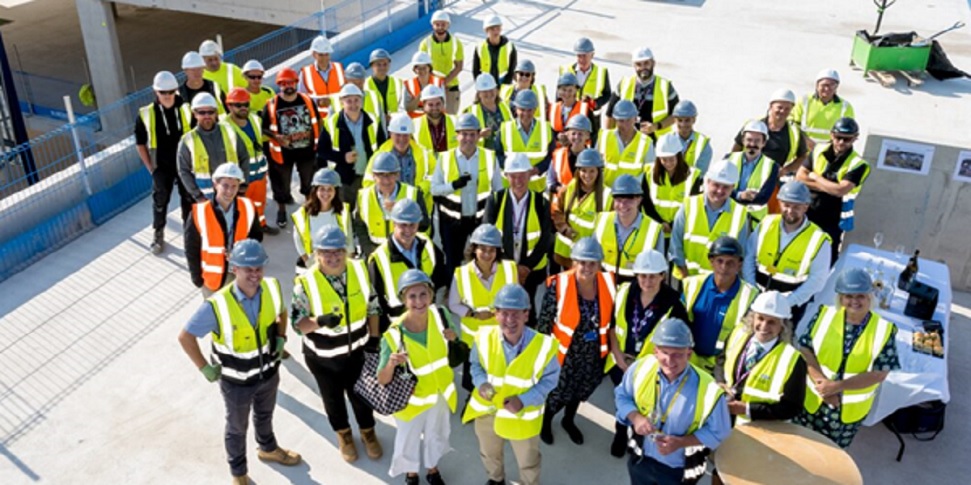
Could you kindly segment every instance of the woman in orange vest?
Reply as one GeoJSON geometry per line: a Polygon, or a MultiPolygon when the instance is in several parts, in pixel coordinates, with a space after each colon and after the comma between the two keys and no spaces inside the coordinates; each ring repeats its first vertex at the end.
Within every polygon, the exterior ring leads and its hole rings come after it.
{"type": "Polygon", "coordinates": [[[562,368],[558,384],[548,395],[540,438],[547,444],[554,443],[551,427],[553,416],[564,408],[565,413],[561,423],[575,445],[584,443],[583,435],[574,422],[580,403],[587,400],[593,393],[602,379],[609,348],[608,337],[612,313],[615,287],[612,274],[600,271],[600,264],[604,257],[601,245],[592,237],[584,237],[574,244],[571,251],[574,268],[550,277],[547,281],[547,289],[540,312],[538,331],[552,335],[559,345],[558,358],[562,368]]]}
{"type": "MultiPolygon", "coordinates": [[[[559,76],[557,85],[556,100],[549,112],[549,120],[557,141],[557,147],[563,146],[569,143],[565,133],[567,123],[573,116],[581,114],[589,118],[595,109],[592,101],[583,102],[579,101],[579,82],[574,73],[566,72],[559,76]]],[[[596,133],[591,133],[591,139],[596,139],[596,133]]]]}

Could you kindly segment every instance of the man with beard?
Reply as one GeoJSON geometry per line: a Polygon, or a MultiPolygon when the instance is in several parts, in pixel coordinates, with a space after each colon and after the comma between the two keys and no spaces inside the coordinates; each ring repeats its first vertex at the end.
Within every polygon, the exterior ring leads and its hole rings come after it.
{"type": "Polygon", "coordinates": [[[809,301],[825,284],[829,272],[831,257],[831,237],[806,217],[811,199],[810,189],[800,181],[786,183],[780,190],[778,196],[782,210],[781,214],[773,214],[765,217],[748,240],[743,267],[743,279],[765,291],[773,290],[781,292],[792,311],[791,321],[797,325],[809,301]]]}
{"type": "Polygon", "coordinates": [[[623,78],[618,85],[617,91],[612,94],[607,109],[607,128],[614,128],[613,110],[616,103],[622,99],[632,101],[638,109],[640,123],[639,128],[643,133],[650,135],[655,139],[669,131],[676,120],[671,115],[679,100],[678,94],[670,81],[654,74],[655,60],[651,49],[644,47],[632,53],[632,59],[635,76],[623,78]]]}
{"type": "Polygon", "coordinates": [[[448,13],[439,10],[432,15],[431,22],[434,32],[420,42],[419,51],[428,53],[431,58],[433,71],[444,77],[444,83],[447,94],[444,98],[446,112],[453,115],[459,112],[460,94],[458,77],[463,68],[464,58],[464,50],[460,40],[449,33],[450,17],[448,13]]]}
{"type": "Polygon", "coordinates": [[[768,213],[767,203],[775,190],[778,182],[778,167],[774,160],[766,156],[762,152],[768,137],[768,130],[764,122],[758,121],[752,121],[747,124],[743,131],[743,137],[744,151],[738,151],[731,154],[728,159],[739,168],[739,182],[732,194],[733,199],[740,204],[747,206],[748,212],[754,223],[761,221],[768,213]]]}

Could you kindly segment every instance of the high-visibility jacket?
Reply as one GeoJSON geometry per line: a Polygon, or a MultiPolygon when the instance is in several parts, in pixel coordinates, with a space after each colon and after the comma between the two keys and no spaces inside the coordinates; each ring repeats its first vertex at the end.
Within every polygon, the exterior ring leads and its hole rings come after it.
{"type": "Polygon", "coordinates": [[[206,301],[211,305],[216,316],[218,331],[211,333],[212,353],[213,363],[221,365],[221,379],[234,384],[247,385],[270,378],[277,372],[279,365],[275,340],[278,335],[277,320],[284,310],[279,282],[275,278],[265,277],[261,282],[260,308],[257,322],[250,322],[249,317],[232,292],[235,285],[229,284],[217,291],[206,301]]]}
{"type": "MultiPolygon", "coordinates": [[[[534,118],[538,120],[543,120],[547,119],[547,101],[548,99],[545,86],[538,84],[533,84],[530,89],[535,93],[539,102],[539,105],[535,112],[534,118]]],[[[516,89],[514,85],[500,85],[499,97],[510,104],[512,103],[516,89]]]]}
{"type": "Polygon", "coordinates": [[[786,292],[793,291],[808,279],[811,265],[825,241],[831,241],[831,237],[810,221],[784,248],[780,248],[782,232],[782,215],[768,215],[760,224],[757,239],[757,265],[756,282],[760,288],[786,292]]]}
{"type": "Polygon", "coordinates": [[[569,162],[570,148],[569,146],[562,146],[556,149],[555,149],[552,155],[552,163],[551,170],[553,170],[557,177],[559,183],[564,186],[568,184],[573,180],[574,176],[573,170],[571,170],[569,162]]]}
{"type": "MultiPolygon", "coordinates": [[[[739,191],[749,189],[760,191],[762,187],[770,181],[772,169],[775,161],[761,153],[754,169],[750,175],[747,181],[740,180],[737,186],[739,191]]],[[[745,206],[750,216],[757,222],[761,220],[768,214],[768,207],[764,204],[760,205],[750,204],[745,206]]],[[[735,152],[730,155],[729,159],[738,169],[741,175],[744,152],[735,152]]]]}
{"type": "Polygon", "coordinates": [[[698,159],[710,143],[710,138],[700,132],[694,131],[693,133],[694,137],[683,151],[683,156],[686,163],[693,168],[695,167],[698,159]]]}
{"type": "MultiPolygon", "coordinates": [[[[739,278],[740,287],[735,297],[730,304],[723,318],[715,346],[715,355],[709,356],[702,356],[695,352],[690,356],[694,363],[711,371],[714,367],[716,356],[724,352],[726,342],[733,329],[742,325],[742,320],[755,298],[759,293],[757,288],[739,278]]],[[[689,318],[694,321],[693,308],[707,279],[715,277],[710,275],[699,275],[683,279],[683,294],[689,318]]]]}
{"type": "Polygon", "coordinates": [[[637,130],[633,137],[621,152],[619,145],[617,129],[610,129],[600,131],[597,143],[597,149],[604,158],[604,184],[611,187],[617,177],[623,174],[628,174],[638,178],[642,176],[645,168],[649,162],[648,158],[652,152],[653,143],[650,137],[637,130]]]}
{"type": "Polygon", "coordinates": [[[576,100],[564,119],[563,112],[563,101],[556,101],[552,106],[549,112],[549,121],[554,132],[559,133],[565,131],[567,122],[574,116],[582,114],[590,119],[594,108],[591,103],[589,103],[578,100],[576,100]]]}
{"type": "MultiPolygon", "coordinates": [[[[382,244],[390,237],[393,231],[393,221],[389,220],[390,211],[385,212],[379,200],[377,186],[372,186],[358,191],[356,208],[359,218],[367,227],[370,240],[375,244],[382,244]]],[[[399,182],[395,202],[408,198],[418,202],[418,192],[415,187],[399,182]]]]}
{"type": "Polygon", "coordinates": [[[332,94],[339,93],[340,89],[345,83],[344,69],[341,63],[334,61],[330,61],[330,70],[328,74],[328,79],[324,80],[317,68],[316,62],[313,62],[301,68],[300,73],[301,79],[307,90],[307,94],[317,97],[323,97],[332,94]]]}
{"type": "Polygon", "coordinates": [[[521,395],[531,389],[541,378],[545,369],[556,355],[555,341],[551,336],[535,333],[530,343],[507,365],[503,347],[503,335],[498,326],[492,326],[482,330],[475,340],[480,363],[487,374],[487,382],[492,386],[495,393],[491,401],[484,400],[476,389],[470,394],[471,398],[462,418],[463,424],[485,415],[495,415],[494,432],[501,438],[511,440],[525,440],[536,436],[541,432],[544,410],[544,404],[525,407],[514,414],[504,408],[503,401],[507,398],[521,395]]]}
{"type": "MultiPolygon", "coordinates": [[[[492,185],[496,164],[495,152],[485,148],[478,148],[477,190],[477,201],[475,217],[480,220],[484,215],[486,204],[493,190],[492,185]]],[[[447,195],[436,198],[441,216],[457,220],[462,219],[462,206],[461,193],[462,189],[458,189],[447,195]]],[[[457,154],[458,148],[441,154],[442,170],[445,182],[449,184],[459,179],[462,175],[458,167],[457,154]]]]}
{"type": "MultiPolygon", "coordinates": [[[[400,79],[394,76],[389,75],[388,80],[387,89],[383,97],[372,75],[365,80],[365,91],[375,93],[379,102],[380,114],[385,117],[403,110],[405,91],[404,82],[400,79]]],[[[381,118],[379,121],[383,123],[386,118],[381,118]]]]}
{"type": "Polygon", "coordinates": [[[658,213],[663,221],[672,224],[677,213],[691,195],[690,191],[701,175],[698,170],[691,168],[687,178],[679,184],[671,185],[670,175],[665,172],[663,184],[655,184],[651,170],[645,167],[645,175],[648,187],[648,193],[658,213]]]}
{"type": "MultiPolygon", "coordinates": [[[[223,93],[229,93],[233,88],[238,87],[245,88],[248,84],[240,68],[234,64],[228,62],[222,61],[219,68],[215,71],[211,71],[207,68],[203,68],[203,78],[211,81],[218,85],[223,93]]],[[[219,101],[219,96],[215,98],[219,101]]],[[[192,100],[186,100],[188,103],[192,100]]]]}
{"type": "MultiPolygon", "coordinates": [[[[304,101],[311,124],[314,151],[316,151],[318,138],[320,133],[319,120],[313,101],[310,97],[301,93],[295,93],[304,101]]],[[[277,113],[277,104],[281,96],[277,95],[268,102],[266,107],[270,122],[267,128],[276,135],[280,135],[280,131],[277,113]]],[[[275,162],[281,164],[283,163],[282,147],[276,142],[274,138],[268,137],[266,140],[270,150],[270,158],[275,162]]]]}
{"type": "MultiPolygon", "coordinates": [[[[871,312],[863,330],[845,360],[843,359],[845,315],[845,310],[823,305],[811,330],[814,353],[824,376],[828,379],[834,380],[838,378],[840,369],[843,370],[842,380],[847,380],[859,374],[871,371],[877,358],[889,339],[895,327],[892,323],[871,312]]],[[[842,422],[848,424],[858,422],[864,419],[872,406],[879,383],[862,389],[843,390],[840,399],[840,414],[842,422]]],[[[822,398],[818,393],[811,378],[807,374],[807,390],[805,400],[805,409],[812,414],[818,410],[822,402],[822,398]]]]}
{"type": "MultiPolygon", "coordinates": [[[[655,75],[655,80],[653,84],[653,97],[651,109],[652,116],[651,121],[654,125],[658,125],[669,116],[670,111],[669,94],[671,90],[671,84],[669,80],[655,75]]],[[[619,98],[635,102],[637,76],[630,76],[622,79],[619,86],[619,98]]],[[[660,136],[672,130],[673,124],[663,129],[659,129],[655,131],[655,136],[660,136]]]]}
{"type": "MultiPolygon", "coordinates": [[[[865,167],[864,174],[857,185],[848,193],[842,197],[842,208],[840,224],[840,228],[844,231],[852,231],[854,227],[855,205],[855,200],[862,189],[863,185],[870,173],[870,164],[854,151],[845,160],[837,173],[837,183],[843,180],[849,172],[856,169],[861,166],[865,167]]],[[[822,154],[829,148],[830,144],[816,144],[812,155],[813,159],[813,172],[818,175],[822,176],[826,169],[828,164],[827,158],[822,154]]]]}
{"type": "Polygon", "coordinates": [[[836,96],[830,102],[825,104],[814,93],[804,95],[794,107],[789,118],[793,122],[798,123],[802,131],[815,141],[825,143],[829,141],[831,130],[837,120],[843,117],[855,118],[854,110],[851,104],[843,98],[836,96]]]}
{"type": "Polygon", "coordinates": [[[738,204],[733,199],[729,199],[724,203],[729,205],[728,210],[720,213],[714,225],[709,231],[709,223],[705,207],[705,194],[688,197],[685,207],[685,224],[683,240],[683,245],[685,256],[685,263],[690,276],[710,273],[712,269],[708,257],[708,246],[723,234],[737,239],[747,221],[747,211],[744,205],[738,204]]]}
{"type": "Polygon", "coordinates": [[[645,251],[655,248],[663,230],[661,225],[641,212],[641,219],[638,225],[629,236],[627,240],[622,242],[618,241],[615,226],[617,215],[616,211],[600,212],[596,217],[594,236],[601,244],[604,254],[602,267],[605,271],[617,274],[622,277],[634,277],[633,266],[634,261],[638,255],[645,251]]]}
{"type": "MultiPolygon", "coordinates": [[[[593,99],[599,98],[603,93],[606,87],[607,79],[607,69],[592,62],[590,71],[579,91],[579,97],[588,96],[593,99]]],[[[559,76],[566,72],[570,72],[576,75],[577,74],[574,63],[569,65],[564,65],[559,67],[559,76]]]]}
{"type": "MultiPolygon", "coordinates": [[[[415,127],[413,137],[416,142],[421,146],[432,151],[436,151],[432,138],[431,131],[430,122],[425,115],[414,120],[415,127]]],[[[458,147],[458,142],[455,129],[455,121],[451,115],[443,114],[443,118],[441,122],[445,122],[445,133],[447,146],[448,150],[452,150],[458,147]]]]}
{"type": "Polygon", "coordinates": [[[566,187],[560,200],[561,207],[566,216],[567,222],[577,235],[572,240],[561,233],[557,232],[554,248],[554,253],[569,259],[572,246],[574,241],[584,237],[593,235],[597,214],[612,206],[613,199],[609,188],[603,187],[602,205],[597,207],[595,192],[591,192],[574,200],[578,187],[578,179],[574,178],[566,187]],[[572,207],[566,208],[572,203],[572,207]]]}
{"type": "MultiPolygon", "coordinates": [[[[485,128],[487,123],[486,118],[485,111],[480,103],[475,103],[466,108],[465,112],[474,114],[478,120],[481,127],[485,128]]],[[[513,115],[509,106],[501,100],[497,100],[496,105],[501,117],[502,122],[508,121],[513,119],[513,115]]],[[[481,147],[485,146],[486,138],[480,138],[478,145],[481,147]]],[[[493,136],[498,135],[494,132],[493,136]]]]}
{"type": "MultiPolygon", "coordinates": [[[[555,280],[557,285],[557,313],[555,323],[552,330],[552,335],[559,341],[557,356],[561,365],[564,361],[576,329],[580,321],[579,297],[575,270],[569,270],[549,277],[547,281],[547,287],[555,280]]],[[[597,293],[599,312],[598,330],[600,345],[600,354],[602,358],[607,356],[609,349],[607,338],[615,294],[615,287],[613,275],[609,273],[601,272],[597,274],[597,293]]]]}
{"type": "MultiPolygon", "coordinates": [[[[299,209],[290,215],[294,223],[294,228],[297,232],[303,245],[306,254],[310,257],[313,253],[312,237],[310,221],[310,216],[305,207],[301,205],[299,209]]],[[[351,223],[351,210],[349,204],[345,202],[342,207],[341,213],[336,217],[340,227],[346,236],[348,242],[353,242],[353,229],[351,223]]]]}
{"type": "Polygon", "coordinates": [[[453,372],[448,363],[448,347],[443,332],[447,328],[445,319],[435,304],[428,307],[427,339],[424,345],[413,339],[402,331],[404,316],[397,317],[383,336],[392,353],[397,353],[404,339],[404,350],[407,354],[409,371],[417,377],[417,383],[406,408],[394,414],[396,418],[405,421],[410,421],[435,405],[439,399],[444,399],[453,413],[456,409],[457,401],[453,372]]]}
{"type": "MultiPolygon", "coordinates": [[[[211,198],[214,193],[214,189],[212,177],[212,166],[209,154],[201,137],[198,132],[199,127],[191,130],[182,137],[182,142],[188,149],[193,162],[193,172],[197,186],[206,198],[211,198]]],[[[223,162],[228,163],[239,164],[240,159],[236,149],[237,145],[237,136],[235,131],[220,123],[216,123],[214,127],[220,131],[226,158],[223,162]]]]}
{"type": "MultiPolygon", "coordinates": [[[[534,167],[548,157],[548,149],[553,138],[551,127],[547,121],[534,121],[528,140],[523,140],[519,127],[518,120],[513,119],[502,123],[500,127],[500,138],[505,155],[513,153],[524,153],[534,167]]],[[[529,185],[531,190],[543,192],[546,187],[546,177],[545,173],[531,176],[529,185]]]]}
{"type": "MultiPolygon", "coordinates": [[[[399,298],[397,285],[400,277],[408,268],[404,262],[391,262],[390,246],[394,242],[386,241],[377,248],[369,257],[375,261],[378,272],[382,279],[385,293],[384,297],[390,310],[396,310],[403,307],[403,303],[399,298]]],[[[415,244],[420,240],[424,243],[419,258],[418,269],[431,276],[437,263],[433,244],[429,238],[422,234],[417,234],[415,244]]]]}
{"type": "MultiPolygon", "coordinates": [[[[149,150],[151,159],[155,162],[155,151],[157,148],[157,141],[156,130],[157,117],[155,106],[158,104],[154,102],[139,108],[139,117],[145,127],[148,136],[146,146],[149,150]]],[[[180,132],[183,135],[191,130],[192,115],[189,103],[183,103],[177,107],[179,120],[181,125],[180,132]]],[[[158,109],[162,109],[160,104],[158,109]]]]}
{"type": "MultiPolygon", "coordinates": [[[[527,208],[525,234],[526,232],[526,243],[527,253],[532,253],[534,249],[541,239],[542,233],[540,222],[540,215],[537,208],[538,200],[543,195],[533,192],[527,196],[531,197],[531,201],[527,208]]],[[[507,229],[504,225],[506,209],[513,210],[511,203],[507,206],[507,201],[512,197],[511,191],[507,190],[501,201],[495,224],[498,230],[502,233],[507,229]]],[[[539,270],[545,268],[548,262],[548,256],[544,254],[542,258],[531,270],[539,270]]],[[[541,217],[549,217],[549,213],[545,213],[541,217]]],[[[516,255],[508,255],[512,258],[516,255]]],[[[507,230],[513,230],[511,227],[507,230]]]]}
{"type": "MultiPolygon", "coordinates": [[[[462,61],[464,57],[463,47],[461,41],[449,32],[447,41],[443,42],[438,42],[432,34],[422,40],[419,45],[419,50],[428,53],[432,60],[432,71],[444,78],[453,70],[455,61],[462,61]]],[[[457,87],[459,84],[458,75],[448,83],[448,87],[457,87]]]]}
{"type": "MultiPolygon", "coordinates": [[[[783,394],[784,388],[800,358],[800,353],[789,343],[781,341],[761,357],[759,361],[750,370],[739,400],[746,403],[780,403],[783,394]]],[[[732,332],[729,338],[725,353],[724,373],[726,384],[730,387],[734,387],[739,366],[744,364],[744,352],[753,335],[743,326],[738,326],[732,332]]],[[[750,416],[744,414],[736,416],[736,425],[752,421],[750,416]]]]}
{"type": "Polygon", "coordinates": [[[268,170],[267,161],[262,149],[264,139],[262,133],[262,124],[259,116],[253,114],[249,114],[247,119],[254,132],[256,137],[255,141],[238,125],[226,115],[220,117],[221,123],[233,129],[238,138],[242,140],[247,149],[249,157],[249,172],[247,175],[247,182],[252,183],[256,181],[261,180],[266,176],[268,170]]]}
{"type": "MultiPolygon", "coordinates": [[[[498,84],[502,79],[514,66],[510,66],[513,43],[508,41],[499,47],[498,58],[496,59],[498,76],[495,80],[498,84]]],[[[488,40],[485,40],[476,47],[479,61],[479,66],[482,73],[491,73],[493,60],[491,56],[488,40]]]]}
{"type": "Polygon", "coordinates": [[[405,81],[404,87],[413,99],[418,100],[418,108],[414,111],[408,111],[408,115],[412,118],[416,118],[421,117],[424,113],[420,99],[422,89],[429,84],[444,88],[444,78],[437,76],[434,74],[430,74],[428,83],[423,85],[417,75],[405,81]]]}
{"type": "MultiPolygon", "coordinates": [[[[631,353],[636,352],[636,358],[640,359],[653,353],[654,346],[652,342],[652,338],[654,333],[653,329],[645,338],[639,351],[626,348],[627,340],[627,334],[630,328],[627,318],[627,308],[631,285],[637,282],[626,282],[618,285],[614,308],[614,331],[621,353],[631,353]]],[[[604,372],[607,372],[617,364],[612,353],[607,356],[604,372]]],[[[671,314],[671,310],[669,309],[662,320],[671,314]]]]}
{"type": "MultiPolygon", "coordinates": [[[[227,268],[227,240],[222,227],[219,223],[215,213],[215,209],[211,200],[195,204],[192,211],[192,218],[201,240],[201,267],[204,285],[208,289],[215,291],[221,287],[227,268]]],[[[244,197],[236,197],[235,208],[239,215],[232,236],[233,245],[247,238],[256,216],[256,211],[252,201],[244,197]]]]}
{"type": "Polygon", "coordinates": [[[371,289],[365,262],[361,260],[347,258],[345,295],[340,296],[314,263],[306,272],[296,278],[296,283],[301,286],[308,300],[311,314],[309,318],[315,320],[319,316],[330,314],[337,314],[341,317],[339,325],[332,328],[322,327],[303,335],[304,348],[321,358],[331,358],[345,356],[361,348],[367,343],[369,335],[367,324],[367,307],[371,289]]]}
{"type": "MultiPolygon", "coordinates": [[[[514,260],[503,260],[498,262],[490,288],[487,289],[476,273],[475,261],[471,261],[455,269],[453,278],[461,303],[468,307],[474,312],[491,311],[494,299],[499,290],[505,286],[518,283],[518,269],[514,260]]],[[[498,325],[495,317],[485,320],[467,316],[461,316],[461,340],[471,347],[478,332],[488,327],[498,325]]]]}

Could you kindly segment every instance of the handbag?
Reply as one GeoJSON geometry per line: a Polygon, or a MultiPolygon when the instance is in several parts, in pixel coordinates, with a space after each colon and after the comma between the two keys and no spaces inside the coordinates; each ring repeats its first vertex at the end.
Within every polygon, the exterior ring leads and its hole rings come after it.
{"type": "MultiPolygon", "coordinates": [[[[379,384],[377,375],[380,358],[380,352],[365,351],[365,362],[360,375],[354,386],[354,391],[371,406],[374,411],[382,415],[390,415],[400,411],[407,407],[408,401],[413,394],[417,383],[417,376],[408,370],[407,363],[395,367],[392,379],[387,385],[379,384]]],[[[404,340],[401,336],[401,348],[404,349],[404,340]]]]}

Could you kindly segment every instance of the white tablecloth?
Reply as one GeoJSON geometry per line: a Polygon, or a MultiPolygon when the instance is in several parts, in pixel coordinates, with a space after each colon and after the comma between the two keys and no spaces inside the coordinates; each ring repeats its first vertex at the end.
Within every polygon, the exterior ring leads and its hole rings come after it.
{"type": "Polygon", "coordinates": [[[852,245],[843,251],[826,284],[806,310],[805,316],[797,327],[797,337],[803,333],[821,304],[835,305],[834,287],[836,275],[846,267],[877,268],[882,261],[883,280],[895,290],[888,310],[878,308],[878,302],[875,298],[873,310],[889,321],[897,325],[897,350],[902,370],[890,373],[879,389],[872,409],[863,424],[871,427],[898,409],[932,400],[940,400],[946,403],[950,398],[947,374],[947,366],[950,308],[952,297],[948,268],[945,264],[920,258],[918,280],[939,290],[939,298],[933,319],[941,322],[944,329],[945,359],[915,352],[912,348],[912,336],[914,329],[920,326],[921,321],[903,314],[908,294],[896,288],[896,278],[904,268],[910,255],[897,259],[893,253],[859,245],[852,245]]]}

